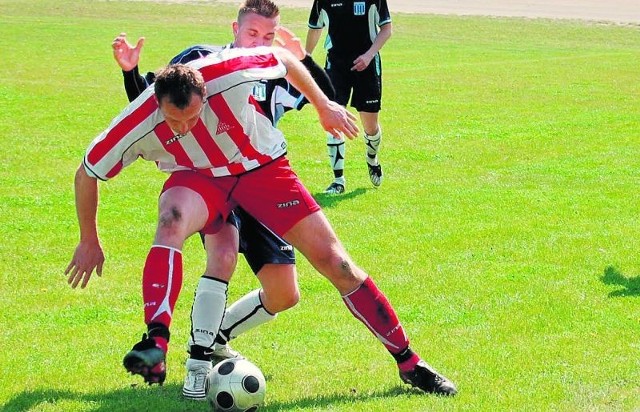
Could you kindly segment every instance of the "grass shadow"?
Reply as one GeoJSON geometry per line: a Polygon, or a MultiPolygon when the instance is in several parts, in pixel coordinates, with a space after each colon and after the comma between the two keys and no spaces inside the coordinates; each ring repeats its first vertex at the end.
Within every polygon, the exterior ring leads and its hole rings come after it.
{"type": "Polygon", "coordinates": [[[269,402],[258,410],[261,412],[272,412],[303,409],[320,410],[330,410],[339,405],[348,405],[367,400],[403,396],[415,394],[421,396],[425,396],[424,393],[416,389],[408,388],[402,386],[399,386],[383,391],[377,391],[362,393],[338,393],[329,395],[300,398],[286,402],[269,402]]]}
{"type": "Polygon", "coordinates": [[[365,193],[370,190],[376,190],[374,189],[369,189],[360,188],[338,195],[325,194],[324,192],[313,193],[313,196],[318,203],[323,209],[327,209],[333,207],[342,201],[349,200],[353,199],[365,193]]]}
{"type": "MultiPolygon", "coordinates": [[[[177,384],[171,384],[160,387],[156,386],[152,388],[128,387],[109,392],[82,393],[66,390],[27,390],[13,397],[0,408],[4,412],[14,411],[39,410],[46,408],[50,410],[63,410],[69,407],[68,403],[80,403],[91,406],[91,412],[148,411],[158,412],[169,411],[211,411],[208,402],[198,402],[182,398],[182,386],[177,384]]],[[[411,395],[425,396],[421,391],[401,386],[397,386],[388,390],[363,393],[339,393],[323,396],[303,397],[285,402],[269,402],[258,410],[263,411],[280,411],[304,409],[326,410],[338,405],[347,405],[372,399],[411,395]]]]}
{"type": "Polygon", "coordinates": [[[601,278],[602,282],[607,285],[614,285],[621,286],[624,288],[610,292],[608,296],[613,297],[640,296],[640,276],[632,277],[625,277],[619,270],[612,266],[608,266],[605,270],[603,275],[601,278]]]}
{"type": "Polygon", "coordinates": [[[108,392],[83,393],[66,390],[27,390],[13,397],[0,409],[4,412],[15,411],[40,410],[44,409],[51,410],[65,410],[78,403],[91,406],[90,410],[94,412],[133,411],[206,411],[210,409],[207,403],[193,402],[181,398],[181,385],[173,384],[148,388],[144,384],[140,385],[132,386],[108,392]]]}

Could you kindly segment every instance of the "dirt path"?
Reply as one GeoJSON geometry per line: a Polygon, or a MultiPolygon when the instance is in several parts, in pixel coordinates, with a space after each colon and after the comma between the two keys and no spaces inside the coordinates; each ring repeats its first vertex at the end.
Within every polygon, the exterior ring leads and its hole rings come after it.
{"type": "MultiPolygon", "coordinates": [[[[640,0],[484,0],[480,2],[476,0],[387,0],[392,12],[442,14],[468,15],[507,16],[517,17],[575,19],[640,24],[640,0]]],[[[312,0],[276,0],[277,4],[284,6],[307,8],[311,8],[312,0]]],[[[239,0],[216,0],[221,2],[234,3],[239,3],[239,0]]],[[[172,1],[185,1],[183,0],[168,0],[172,1]]]]}

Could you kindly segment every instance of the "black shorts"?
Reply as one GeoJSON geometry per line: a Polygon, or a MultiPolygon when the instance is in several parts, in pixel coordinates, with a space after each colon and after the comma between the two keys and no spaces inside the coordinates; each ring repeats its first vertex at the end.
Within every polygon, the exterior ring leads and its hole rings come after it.
{"type": "MultiPolygon", "coordinates": [[[[265,264],[295,264],[295,255],[293,247],[283,239],[274,233],[246,212],[242,208],[238,207],[228,217],[227,222],[234,225],[239,231],[239,253],[243,253],[254,274],[257,274],[265,264]]],[[[204,238],[201,232],[200,235],[204,243],[204,238]]]]}
{"type": "Polygon", "coordinates": [[[326,61],[325,69],[336,91],[336,102],[344,106],[348,104],[350,99],[350,105],[358,111],[376,113],[380,111],[381,107],[382,85],[380,54],[377,54],[366,69],[360,72],[351,70],[355,57],[352,59],[344,59],[333,56],[329,54],[326,61]]]}

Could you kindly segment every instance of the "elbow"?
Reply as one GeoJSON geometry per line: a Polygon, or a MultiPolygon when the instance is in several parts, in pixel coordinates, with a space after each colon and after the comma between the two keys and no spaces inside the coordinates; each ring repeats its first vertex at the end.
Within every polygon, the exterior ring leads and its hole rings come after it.
{"type": "Polygon", "coordinates": [[[83,162],[82,164],[81,162],[77,169],[75,175],[75,181],[77,182],[83,179],[88,177],[88,176],[84,168],[83,162]]]}
{"type": "Polygon", "coordinates": [[[81,163],[78,167],[75,174],[75,184],[76,188],[81,187],[87,183],[87,182],[96,184],[92,182],[97,182],[97,179],[94,177],[89,175],[86,170],[83,163],[81,163]]]}

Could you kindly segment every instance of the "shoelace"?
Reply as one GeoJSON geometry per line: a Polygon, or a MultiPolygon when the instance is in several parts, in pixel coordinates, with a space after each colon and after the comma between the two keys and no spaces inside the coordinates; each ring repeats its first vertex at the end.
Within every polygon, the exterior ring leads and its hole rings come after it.
{"type": "Polygon", "coordinates": [[[205,381],[207,377],[207,370],[203,368],[195,372],[194,387],[194,388],[198,389],[202,388],[204,390],[205,385],[205,381]]]}

